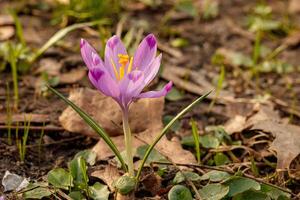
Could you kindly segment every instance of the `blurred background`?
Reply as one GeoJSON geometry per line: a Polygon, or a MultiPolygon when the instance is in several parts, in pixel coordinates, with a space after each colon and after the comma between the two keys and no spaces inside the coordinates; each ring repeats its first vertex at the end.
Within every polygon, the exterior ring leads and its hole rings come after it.
{"type": "MultiPolygon", "coordinates": [[[[236,126],[243,124],[249,115],[260,110],[258,104],[270,107],[272,112],[266,111],[264,116],[273,117],[276,109],[276,120],[280,119],[282,123],[299,124],[300,120],[300,61],[300,22],[300,0],[294,0],[121,0],[47,0],[43,1],[33,0],[1,0],[0,5],[0,159],[0,172],[3,173],[8,166],[15,164],[15,170],[37,179],[54,166],[64,165],[62,160],[72,157],[77,150],[92,147],[98,141],[81,135],[73,135],[62,126],[58,119],[66,105],[52,94],[45,86],[46,83],[68,96],[71,89],[82,87],[93,88],[86,77],[87,71],[80,55],[80,38],[84,38],[92,44],[103,57],[106,40],[116,34],[122,38],[131,56],[145,34],[152,33],[157,37],[159,50],[163,55],[161,73],[148,88],[157,89],[170,80],[174,82],[174,89],[166,96],[162,122],[167,123],[182,107],[187,105],[196,97],[210,90],[214,90],[213,94],[201,105],[173,127],[172,131],[181,138],[190,133],[190,118],[194,117],[201,133],[209,132],[217,129],[207,129],[208,126],[222,125],[233,119],[236,126]],[[19,129],[25,133],[29,126],[32,133],[28,141],[29,149],[27,155],[28,162],[23,166],[20,161],[25,162],[15,145],[15,131],[19,129]],[[40,152],[35,147],[44,142],[47,147],[40,152]],[[48,155],[47,159],[42,155],[48,155]]],[[[241,139],[242,144],[256,150],[267,149],[269,144],[263,147],[250,146],[241,139]]],[[[241,132],[244,127],[234,127],[226,132],[241,132]]],[[[276,163],[277,159],[273,153],[269,161],[276,163]]],[[[227,154],[228,163],[236,159],[227,154]]],[[[212,153],[203,161],[209,164],[212,153]]],[[[297,184],[293,182],[291,188],[296,188],[297,184]]],[[[239,136],[230,136],[238,141],[239,136]]],[[[271,136],[266,139],[271,141],[275,138],[271,136]]],[[[294,150],[296,157],[300,150],[294,150]]]]}

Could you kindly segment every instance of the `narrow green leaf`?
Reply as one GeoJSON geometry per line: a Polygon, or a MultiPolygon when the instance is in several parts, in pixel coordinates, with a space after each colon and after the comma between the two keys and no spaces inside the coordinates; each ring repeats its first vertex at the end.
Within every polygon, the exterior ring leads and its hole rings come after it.
{"type": "Polygon", "coordinates": [[[73,178],[70,173],[65,170],[61,168],[57,168],[50,171],[47,176],[48,182],[56,188],[60,188],[66,190],[73,186],[73,178]]]}
{"type": "Polygon", "coordinates": [[[205,98],[212,92],[210,91],[198,98],[193,102],[185,108],[172,119],[164,128],[160,134],[156,137],[154,141],[149,147],[139,167],[137,175],[137,179],[138,181],[140,174],[141,176],[141,171],[145,163],[148,158],[148,157],[155,146],[165,134],[173,124],[177,120],[181,117],[192,108],[200,102],[205,98]]]}
{"type": "Polygon", "coordinates": [[[200,152],[199,136],[199,133],[198,128],[196,123],[192,118],[191,123],[192,129],[192,133],[195,145],[196,157],[199,165],[201,163],[200,152]]]}
{"type": "Polygon", "coordinates": [[[55,33],[37,52],[29,59],[29,62],[33,62],[34,61],[50,47],[60,40],[70,32],[77,29],[82,28],[89,26],[92,26],[100,24],[106,24],[109,22],[106,20],[98,20],[96,21],[81,23],[74,24],[64,28],[55,33]]]}
{"type": "Polygon", "coordinates": [[[47,84],[48,89],[60,98],[77,112],[84,121],[101,137],[111,149],[118,158],[120,161],[124,170],[127,171],[127,168],[125,163],[119,151],[116,146],[111,139],[100,125],[96,122],[85,112],[72,102],[65,97],[60,93],[53,88],[48,85],[47,84]]]}

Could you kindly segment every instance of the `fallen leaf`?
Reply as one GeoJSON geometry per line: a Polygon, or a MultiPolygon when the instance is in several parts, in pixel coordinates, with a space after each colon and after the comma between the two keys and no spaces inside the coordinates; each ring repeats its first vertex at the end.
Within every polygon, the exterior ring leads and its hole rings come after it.
{"type": "Polygon", "coordinates": [[[39,61],[39,67],[36,71],[36,73],[40,73],[44,72],[48,74],[50,76],[58,76],[62,67],[62,63],[57,60],[56,60],[52,58],[44,58],[39,61]]]}
{"type": "Polygon", "coordinates": [[[75,83],[79,81],[86,76],[86,70],[83,68],[79,69],[75,69],[70,71],[66,73],[63,73],[58,76],[59,78],[60,85],[61,84],[70,84],[75,83]]]}
{"type": "Polygon", "coordinates": [[[13,25],[14,23],[13,17],[10,15],[5,15],[1,14],[0,17],[0,26],[9,25],[13,25]]]}
{"type": "MultiPolygon", "coordinates": [[[[70,93],[69,99],[82,109],[93,117],[95,121],[99,123],[107,132],[110,136],[123,135],[122,124],[122,114],[118,104],[111,99],[110,97],[106,97],[96,90],[84,88],[72,90],[70,93]]],[[[130,109],[130,117],[129,121],[132,133],[136,133],[141,132],[146,130],[149,128],[157,127],[157,125],[161,125],[161,117],[163,109],[164,102],[164,98],[158,98],[156,99],[142,99],[138,101],[133,104],[130,109]]],[[[97,137],[98,136],[80,117],[72,108],[69,107],[64,110],[62,114],[59,118],[61,125],[67,130],[71,132],[75,132],[85,134],[85,135],[97,137]]]]}
{"type": "Polygon", "coordinates": [[[99,170],[97,170],[91,173],[91,176],[101,179],[109,188],[112,193],[115,189],[115,188],[113,184],[121,175],[119,174],[119,170],[114,166],[110,164],[106,166],[104,167],[106,168],[99,170]]]}
{"type": "Polygon", "coordinates": [[[2,180],[2,184],[4,188],[4,192],[11,191],[17,191],[17,192],[27,187],[29,183],[27,179],[16,174],[13,174],[8,171],[6,171],[4,175],[2,180]]]}
{"type": "MultiPolygon", "coordinates": [[[[170,142],[164,135],[161,140],[157,144],[155,149],[164,156],[173,162],[178,163],[185,164],[189,163],[194,165],[196,162],[194,155],[189,151],[183,149],[179,140],[174,137],[170,142]]],[[[155,129],[147,130],[138,134],[134,135],[133,140],[133,148],[137,148],[140,146],[147,144],[151,144],[155,138],[158,133],[159,135],[161,128],[157,128],[155,129]]],[[[104,160],[114,155],[113,153],[103,140],[100,140],[92,149],[97,155],[98,160],[104,160]]],[[[124,136],[122,135],[120,136],[112,137],[113,141],[121,152],[125,150],[124,141],[124,136]]]]}
{"type": "Polygon", "coordinates": [[[300,11],[300,0],[290,0],[289,2],[288,11],[289,13],[294,14],[299,13],[300,11]]]}
{"type": "Polygon", "coordinates": [[[277,169],[289,169],[289,167],[292,161],[299,155],[300,151],[300,127],[295,125],[286,124],[282,124],[278,122],[270,120],[264,120],[254,124],[251,128],[253,130],[261,130],[265,132],[271,133],[275,138],[270,147],[272,149],[276,151],[277,153],[277,169]]]}
{"type": "MultiPolygon", "coordinates": [[[[33,123],[38,123],[49,122],[50,120],[50,119],[49,115],[45,114],[26,113],[25,113],[22,113],[18,114],[13,114],[11,120],[12,123],[19,122],[29,121],[33,123]]],[[[0,114],[0,124],[6,124],[7,122],[7,115],[5,114],[0,114]]]]}
{"type": "Polygon", "coordinates": [[[0,28],[0,41],[8,40],[9,39],[15,34],[15,30],[14,27],[10,26],[3,26],[1,27],[0,28]]]}
{"type": "Polygon", "coordinates": [[[244,130],[246,122],[246,117],[239,115],[237,115],[235,116],[228,121],[226,123],[224,126],[225,131],[229,134],[232,134],[238,132],[242,132],[240,131],[244,130]]]}

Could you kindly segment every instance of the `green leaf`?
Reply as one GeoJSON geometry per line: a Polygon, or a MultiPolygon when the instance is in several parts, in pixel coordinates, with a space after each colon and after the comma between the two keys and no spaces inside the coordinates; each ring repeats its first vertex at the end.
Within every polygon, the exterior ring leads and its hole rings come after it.
{"type": "Polygon", "coordinates": [[[99,183],[97,181],[94,185],[89,187],[90,193],[90,197],[95,200],[108,200],[110,192],[109,191],[107,186],[99,183]]]}
{"type": "Polygon", "coordinates": [[[48,182],[56,188],[60,188],[66,190],[68,190],[68,188],[73,186],[73,178],[70,173],[65,170],[61,168],[57,168],[50,171],[47,176],[48,182]]]}
{"type": "MultiPolygon", "coordinates": [[[[179,130],[181,126],[180,122],[177,120],[176,120],[172,126],[171,125],[170,129],[175,132],[179,130]]],[[[166,125],[175,117],[171,115],[167,115],[163,117],[163,124],[166,125]]]]}
{"type": "Polygon", "coordinates": [[[194,5],[192,0],[179,0],[176,6],[176,9],[180,11],[184,12],[189,15],[195,17],[198,15],[198,11],[196,7],[194,5]]]}
{"type": "Polygon", "coordinates": [[[67,35],[70,32],[77,29],[82,28],[89,26],[92,26],[102,24],[106,24],[109,22],[106,20],[98,20],[96,21],[81,23],[74,24],[59,30],[59,31],[54,34],[36,53],[30,58],[29,62],[33,62],[41,55],[50,47],[67,35]]]}
{"type": "MultiPolygon", "coordinates": [[[[183,38],[177,38],[171,41],[171,45],[172,47],[179,48],[187,46],[189,43],[187,42],[189,41],[183,38]]],[[[179,92],[174,86],[174,90],[175,88],[176,90],[181,96],[181,98],[183,97],[181,93],[179,93],[179,92]]],[[[172,89],[169,94],[171,93],[173,89],[172,89]]]]}
{"type": "Polygon", "coordinates": [[[179,172],[181,171],[177,172],[173,180],[174,185],[175,184],[178,184],[186,180],[187,179],[191,181],[197,181],[201,180],[201,178],[198,174],[194,172],[187,171],[179,172]]]}
{"type": "Polygon", "coordinates": [[[199,190],[199,194],[200,194],[202,200],[219,200],[226,196],[227,195],[229,191],[229,188],[230,187],[219,184],[210,184],[203,187],[203,188],[199,190]]]}
{"type": "Polygon", "coordinates": [[[228,157],[223,153],[216,153],[216,155],[214,157],[214,161],[216,166],[223,165],[230,163],[230,161],[228,157]]]}
{"type": "Polygon", "coordinates": [[[134,177],[130,177],[126,175],[121,176],[116,182],[115,185],[116,189],[117,187],[118,192],[124,195],[128,194],[132,191],[134,190],[136,183],[136,179],[134,177]]]}
{"type": "Polygon", "coordinates": [[[265,184],[261,184],[261,191],[267,194],[273,199],[278,199],[280,196],[285,197],[288,199],[290,198],[290,194],[289,194],[278,189],[265,184]]]}
{"type": "Polygon", "coordinates": [[[271,200],[271,198],[266,194],[260,191],[250,190],[248,190],[244,192],[236,195],[236,196],[233,197],[233,200],[271,200]]]}
{"type": "Polygon", "coordinates": [[[174,87],[173,87],[170,92],[166,95],[166,99],[170,101],[176,101],[181,100],[184,96],[179,90],[174,87]]]}
{"type": "Polygon", "coordinates": [[[196,156],[198,162],[200,165],[201,160],[200,147],[199,137],[199,133],[198,128],[196,123],[192,118],[191,122],[192,130],[192,135],[195,142],[195,146],[196,156]]]}
{"type": "Polygon", "coordinates": [[[138,181],[139,177],[141,174],[142,169],[145,163],[148,158],[148,157],[154,148],[155,146],[160,140],[167,132],[169,129],[176,121],[177,120],[186,113],[192,108],[200,102],[205,98],[212,92],[210,91],[198,98],[193,102],[185,108],[172,119],[164,128],[159,135],[155,138],[153,143],[151,144],[147,150],[143,159],[140,165],[136,176],[136,177],[138,181]]]}
{"type": "Polygon", "coordinates": [[[176,185],[172,187],[168,194],[168,199],[171,200],[193,200],[193,199],[192,195],[190,191],[187,187],[180,185],[176,185]]]}
{"type": "Polygon", "coordinates": [[[249,179],[247,178],[234,176],[225,182],[225,185],[229,186],[229,191],[228,196],[231,197],[232,197],[238,194],[246,191],[252,189],[256,190],[260,190],[261,188],[260,184],[257,182],[251,179],[249,179]]]}
{"type": "Polygon", "coordinates": [[[181,142],[182,145],[184,146],[191,147],[195,147],[195,141],[193,135],[188,135],[190,136],[186,136],[182,137],[181,142]]]}
{"type": "Polygon", "coordinates": [[[206,134],[208,135],[200,136],[200,141],[201,145],[205,148],[218,148],[220,144],[220,143],[217,137],[216,137],[211,134],[206,134]]]}
{"type": "Polygon", "coordinates": [[[69,170],[73,178],[75,186],[79,188],[80,189],[86,189],[89,180],[87,174],[87,168],[85,160],[81,157],[77,157],[79,158],[75,158],[69,163],[68,168],[69,166],[69,170]]]}
{"type": "Polygon", "coordinates": [[[37,188],[27,191],[23,193],[23,198],[26,199],[41,199],[45,197],[47,197],[53,194],[50,190],[51,189],[49,189],[45,187],[37,187],[37,188]]]}
{"type": "Polygon", "coordinates": [[[68,196],[73,200],[86,200],[86,199],[83,194],[79,191],[74,191],[70,192],[68,196]]]}
{"type": "MultiPolygon", "coordinates": [[[[153,150],[150,154],[146,162],[146,164],[150,164],[152,162],[168,162],[168,160],[161,154],[155,149],[153,149],[153,150]]],[[[136,153],[137,157],[139,157],[141,159],[145,156],[146,152],[149,147],[149,145],[142,145],[137,148],[136,153]]]]}
{"type": "Polygon", "coordinates": [[[93,165],[95,164],[96,160],[96,156],[97,156],[95,152],[91,150],[85,150],[78,152],[75,156],[74,158],[82,157],[88,164],[92,166],[93,165]]]}
{"type": "Polygon", "coordinates": [[[85,112],[72,102],[66,98],[61,94],[57,91],[51,87],[47,85],[47,86],[51,92],[52,92],[60,98],[77,112],[84,121],[102,138],[114,153],[118,158],[122,164],[122,168],[126,171],[127,171],[127,167],[119,151],[116,146],[108,135],[100,125],[96,122],[85,112]]]}
{"type": "Polygon", "coordinates": [[[213,170],[201,176],[201,180],[209,180],[213,182],[219,182],[225,180],[230,177],[230,174],[226,172],[213,170]]]}

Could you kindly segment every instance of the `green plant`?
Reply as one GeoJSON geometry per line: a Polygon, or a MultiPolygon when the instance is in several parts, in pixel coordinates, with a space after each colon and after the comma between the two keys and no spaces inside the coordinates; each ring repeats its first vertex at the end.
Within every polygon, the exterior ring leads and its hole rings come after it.
{"type": "Polygon", "coordinates": [[[17,140],[17,144],[19,151],[19,155],[21,162],[24,162],[25,160],[25,158],[27,147],[28,133],[29,135],[30,125],[31,117],[29,117],[29,119],[24,118],[24,132],[21,140],[17,140]]]}
{"type": "Polygon", "coordinates": [[[62,3],[58,2],[55,9],[54,8],[52,23],[55,24],[60,23],[64,26],[68,24],[70,21],[73,22],[84,22],[92,20],[97,20],[102,19],[105,17],[109,17],[113,15],[116,15],[120,9],[120,3],[119,1],[111,0],[87,0],[83,1],[79,0],[70,0],[70,1],[62,3]]]}
{"type": "Polygon", "coordinates": [[[192,130],[192,134],[195,144],[196,157],[198,162],[199,165],[201,162],[200,146],[199,137],[199,133],[197,125],[195,121],[193,120],[195,119],[191,119],[190,123],[191,123],[192,130]]]}
{"type": "Polygon", "coordinates": [[[11,133],[12,117],[12,111],[10,103],[11,99],[10,101],[10,88],[8,82],[6,85],[6,120],[7,130],[8,140],[8,144],[10,145],[12,144],[11,133]]]}

